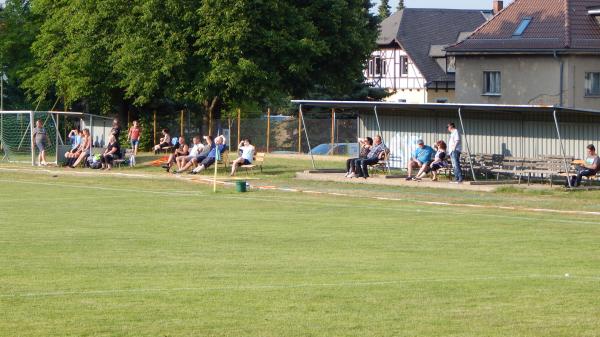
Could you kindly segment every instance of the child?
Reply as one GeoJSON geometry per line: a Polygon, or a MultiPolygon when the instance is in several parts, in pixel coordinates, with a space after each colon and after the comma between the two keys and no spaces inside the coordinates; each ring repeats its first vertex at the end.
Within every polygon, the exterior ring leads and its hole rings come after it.
{"type": "Polygon", "coordinates": [[[141,129],[137,120],[135,120],[130,128],[128,132],[128,141],[130,141],[132,148],[132,153],[130,157],[130,164],[131,166],[135,166],[135,158],[137,155],[139,144],[141,132],[141,129]]]}

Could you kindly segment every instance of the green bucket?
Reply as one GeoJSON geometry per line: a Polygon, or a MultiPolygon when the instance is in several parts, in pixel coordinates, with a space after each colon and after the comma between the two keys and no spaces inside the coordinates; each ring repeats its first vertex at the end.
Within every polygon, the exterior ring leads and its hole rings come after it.
{"type": "Polygon", "coordinates": [[[246,181],[236,181],[236,192],[238,192],[242,193],[247,191],[246,185],[246,181]]]}

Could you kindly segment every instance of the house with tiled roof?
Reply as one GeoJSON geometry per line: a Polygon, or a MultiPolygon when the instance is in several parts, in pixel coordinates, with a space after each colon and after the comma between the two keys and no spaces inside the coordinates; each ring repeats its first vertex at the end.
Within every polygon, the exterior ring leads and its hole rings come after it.
{"type": "Polygon", "coordinates": [[[439,102],[453,102],[455,82],[454,75],[454,63],[452,58],[447,58],[444,48],[463,39],[492,16],[492,11],[476,10],[429,9],[406,8],[395,13],[383,21],[380,26],[380,33],[377,41],[378,49],[372,53],[364,72],[367,83],[379,88],[383,88],[390,93],[387,101],[414,103],[439,102]]]}
{"type": "Polygon", "coordinates": [[[445,49],[447,54],[455,58],[456,74],[456,91],[457,101],[467,103],[560,105],[566,107],[584,109],[600,109],[600,0],[515,0],[463,41],[445,49]]]}

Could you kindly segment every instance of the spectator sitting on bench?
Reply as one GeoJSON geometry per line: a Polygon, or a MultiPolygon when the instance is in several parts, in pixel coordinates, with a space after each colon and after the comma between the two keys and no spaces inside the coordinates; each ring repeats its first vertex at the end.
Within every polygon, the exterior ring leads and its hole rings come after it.
{"type": "Polygon", "coordinates": [[[446,151],[447,147],[446,143],[442,140],[439,140],[434,147],[437,149],[433,162],[429,166],[424,169],[422,167],[415,179],[420,180],[427,174],[431,172],[432,174],[432,181],[438,181],[437,175],[437,171],[441,168],[449,166],[446,160],[447,155],[446,151]]]}
{"type": "Polygon", "coordinates": [[[109,143],[106,148],[104,152],[101,156],[102,170],[106,169],[107,170],[111,170],[113,163],[114,159],[120,157],[120,145],[116,138],[114,134],[109,136],[109,143]]]}
{"type": "Polygon", "coordinates": [[[373,144],[373,140],[370,136],[365,138],[357,138],[360,145],[359,158],[351,158],[346,161],[346,169],[347,173],[344,177],[351,177],[355,176],[356,170],[356,160],[361,159],[366,159],[371,147],[373,144]]]}
{"type": "Polygon", "coordinates": [[[236,172],[238,166],[247,165],[252,164],[255,151],[255,147],[251,144],[250,139],[244,139],[238,146],[238,151],[241,152],[240,156],[232,162],[232,167],[231,171],[230,176],[234,176],[236,172]]]}
{"type": "Polygon", "coordinates": [[[192,170],[191,174],[196,174],[201,172],[215,163],[216,159],[216,150],[222,155],[227,148],[225,139],[226,138],[222,135],[215,138],[214,145],[204,160],[202,160],[196,168],[192,170]]]}
{"type": "Polygon", "coordinates": [[[91,154],[92,141],[89,129],[83,129],[83,137],[80,146],[78,150],[75,154],[76,156],[71,157],[67,162],[67,167],[74,168],[77,166],[91,154]]]}
{"type": "Polygon", "coordinates": [[[71,150],[65,153],[64,155],[66,159],[75,158],[79,156],[78,150],[79,150],[83,136],[83,134],[81,130],[77,129],[72,129],[68,135],[68,139],[70,140],[71,146],[71,150]]]}
{"type": "MultiPolygon", "coordinates": [[[[587,151],[587,156],[583,165],[577,167],[577,176],[570,176],[571,182],[571,187],[578,187],[581,183],[582,177],[588,177],[596,175],[600,168],[600,157],[597,155],[595,147],[592,143],[586,147],[587,151]]],[[[568,186],[568,183],[565,185],[568,186]]]]}
{"type": "Polygon", "coordinates": [[[380,155],[386,151],[386,148],[382,141],[381,136],[377,135],[373,138],[374,144],[370,149],[365,159],[359,159],[355,160],[355,169],[358,174],[352,175],[350,177],[358,176],[366,179],[369,177],[368,170],[368,166],[371,165],[377,164],[381,158],[380,159],[380,155]]]}
{"type": "Polygon", "coordinates": [[[177,158],[181,156],[182,157],[186,157],[189,153],[189,147],[186,142],[184,137],[179,137],[178,140],[178,144],[179,146],[170,154],[166,164],[165,163],[162,167],[166,169],[166,172],[169,172],[172,166],[176,161],[177,158]]]}
{"type": "Polygon", "coordinates": [[[178,156],[176,159],[177,169],[179,170],[183,167],[189,162],[193,160],[204,148],[204,146],[201,142],[199,136],[194,136],[192,141],[193,145],[189,151],[189,154],[185,156],[178,156]]]}
{"type": "Polygon", "coordinates": [[[166,148],[172,146],[171,141],[171,137],[169,133],[169,130],[165,128],[166,129],[162,129],[162,131],[163,137],[160,138],[159,143],[160,144],[155,145],[153,149],[155,153],[158,153],[161,149],[166,148]]]}
{"type": "Polygon", "coordinates": [[[214,146],[214,142],[212,136],[203,136],[204,140],[206,141],[206,145],[203,145],[202,149],[198,153],[195,157],[187,161],[187,163],[183,164],[181,168],[173,173],[177,174],[184,172],[190,168],[194,165],[200,163],[205,159],[206,159],[208,155],[211,151],[214,146]]]}
{"type": "Polygon", "coordinates": [[[409,162],[408,167],[408,175],[406,179],[409,181],[414,179],[412,175],[412,170],[415,168],[419,168],[419,171],[423,171],[427,169],[432,161],[432,158],[434,154],[434,150],[429,146],[424,144],[424,140],[418,140],[417,143],[418,146],[413,153],[413,155],[409,162]]]}

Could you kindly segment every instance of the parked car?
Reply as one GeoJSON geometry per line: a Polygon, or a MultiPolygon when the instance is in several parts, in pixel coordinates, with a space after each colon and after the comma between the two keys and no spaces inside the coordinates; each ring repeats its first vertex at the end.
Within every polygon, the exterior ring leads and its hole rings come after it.
{"type": "Polygon", "coordinates": [[[315,146],[310,152],[309,150],[308,154],[319,155],[342,155],[346,156],[357,157],[359,153],[359,145],[356,143],[334,143],[332,148],[332,143],[325,143],[315,146]]]}

